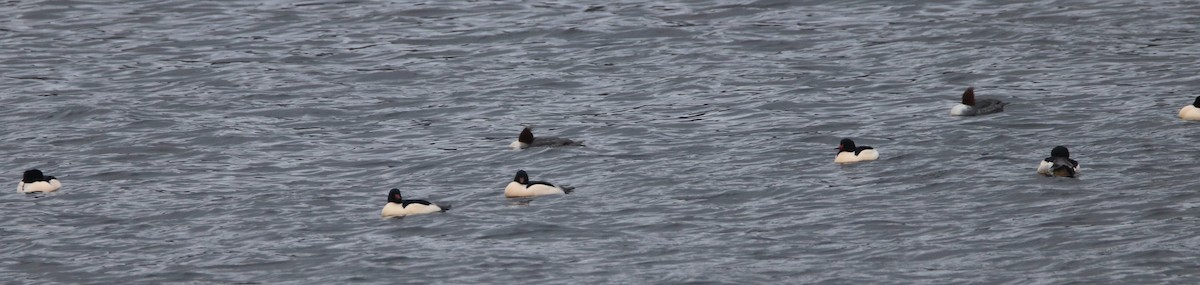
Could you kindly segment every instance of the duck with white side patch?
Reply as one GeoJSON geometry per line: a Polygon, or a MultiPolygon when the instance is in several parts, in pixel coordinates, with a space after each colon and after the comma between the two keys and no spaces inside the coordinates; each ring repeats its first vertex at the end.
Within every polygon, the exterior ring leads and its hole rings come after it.
{"type": "Polygon", "coordinates": [[[877,151],[873,148],[868,146],[857,146],[850,138],[843,138],[837,148],[838,153],[835,159],[835,163],[849,163],[874,160],[878,159],[879,155],[877,151]]]}
{"type": "Polygon", "coordinates": [[[1184,106],[1179,112],[1179,117],[1184,120],[1195,121],[1200,121],[1200,96],[1197,96],[1194,102],[1190,105],[1184,106]]]}
{"type": "Polygon", "coordinates": [[[962,94],[960,103],[951,108],[950,114],[956,116],[972,116],[1003,112],[1004,105],[1008,104],[995,99],[976,99],[975,96],[973,87],[968,87],[968,89],[962,94]]]}
{"type": "Polygon", "coordinates": [[[61,188],[61,183],[53,176],[45,176],[39,169],[31,169],[24,171],[22,180],[19,183],[17,188],[18,192],[26,193],[43,192],[52,192],[61,188]]]}
{"type": "Polygon", "coordinates": [[[505,187],[504,194],[506,198],[531,197],[547,195],[568,194],[572,192],[572,188],[566,187],[560,187],[548,182],[542,181],[531,181],[527,173],[523,170],[519,170],[512,181],[505,187]]]}
{"type": "Polygon", "coordinates": [[[549,147],[572,146],[583,146],[583,142],[569,139],[553,137],[547,137],[535,138],[530,127],[525,127],[519,135],[517,140],[510,144],[510,148],[517,150],[533,147],[549,147]]]}
{"type": "Polygon", "coordinates": [[[411,199],[407,200],[403,198],[399,189],[390,189],[388,196],[388,202],[381,211],[381,216],[385,218],[392,217],[401,217],[413,215],[425,214],[448,211],[452,206],[448,204],[442,205],[435,204],[428,201],[411,199]]]}
{"type": "Polygon", "coordinates": [[[1064,146],[1055,146],[1051,152],[1051,156],[1044,159],[1040,162],[1036,173],[1047,176],[1068,177],[1074,177],[1078,175],[1079,171],[1079,163],[1076,161],[1070,158],[1069,150],[1064,146]]]}

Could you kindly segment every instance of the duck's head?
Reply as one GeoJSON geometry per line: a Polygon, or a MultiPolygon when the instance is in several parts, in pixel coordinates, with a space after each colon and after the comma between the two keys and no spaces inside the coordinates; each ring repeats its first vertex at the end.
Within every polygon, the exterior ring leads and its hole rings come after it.
{"type": "Polygon", "coordinates": [[[1069,158],[1069,153],[1068,149],[1064,146],[1057,146],[1052,149],[1051,154],[1052,157],[1056,157],[1069,158]]]}
{"type": "Polygon", "coordinates": [[[534,137],[533,135],[530,127],[525,127],[520,133],[518,138],[518,142],[520,142],[529,145],[527,144],[532,144],[534,137]]]}
{"type": "Polygon", "coordinates": [[[848,138],[845,138],[841,140],[837,149],[839,152],[848,151],[855,151],[857,148],[855,144],[852,140],[848,138]]]}
{"type": "Polygon", "coordinates": [[[519,170],[516,174],[513,180],[515,182],[522,184],[528,184],[529,178],[528,174],[523,170],[519,170]]]}
{"type": "Polygon", "coordinates": [[[400,190],[394,188],[389,191],[388,198],[388,202],[393,203],[403,203],[403,200],[402,195],[400,190]]]}
{"type": "Polygon", "coordinates": [[[31,170],[26,170],[23,174],[22,182],[29,183],[40,181],[44,181],[45,179],[44,174],[40,170],[36,169],[29,169],[31,170]]]}
{"type": "Polygon", "coordinates": [[[968,87],[962,95],[962,104],[970,106],[974,106],[975,104],[974,91],[973,93],[974,88],[972,87],[968,87]]]}
{"type": "Polygon", "coordinates": [[[1200,96],[1197,96],[1197,97],[1193,103],[1192,105],[1195,107],[1200,108],[1200,96]]]}

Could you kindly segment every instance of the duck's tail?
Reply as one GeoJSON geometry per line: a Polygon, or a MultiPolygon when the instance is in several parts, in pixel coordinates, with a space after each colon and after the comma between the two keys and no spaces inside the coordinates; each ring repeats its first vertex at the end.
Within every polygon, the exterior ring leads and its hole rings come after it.
{"type": "Polygon", "coordinates": [[[446,204],[444,205],[439,205],[439,208],[441,208],[441,212],[446,212],[450,210],[452,206],[451,204],[446,204]]]}
{"type": "Polygon", "coordinates": [[[1059,177],[1075,177],[1076,173],[1073,167],[1069,165],[1065,164],[1056,164],[1051,167],[1051,175],[1059,177]]]}
{"type": "Polygon", "coordinates": [[[559,187],[563,190],[564,194],[570,194],[574,192],[575,187],[564,185],[563,185],[559,187]]]}

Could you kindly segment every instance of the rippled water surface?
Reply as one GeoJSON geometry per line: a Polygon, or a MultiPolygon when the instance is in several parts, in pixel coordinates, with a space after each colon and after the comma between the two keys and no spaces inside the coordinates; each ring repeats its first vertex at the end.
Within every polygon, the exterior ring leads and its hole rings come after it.
{"type": "Polygon", "coordinates": [[[63,180],[64,189],[50,194],[0,194],[5,218],[0,224],[0,278],[8,284],[96,283],[391,283],[504,284],[540,283],[933,284],[1187,284],[1200,282],[1200,180],[1200,124],[1181,121],[1174,114],[1200,94],[1200,3],[1192,1],[395,1],[13,1],[0,2],[1,167],[14,187],[24,169],[38,168],[63,180]],[[448,213],[384,220],[378,214],[393,186],[411,196],[454,205],[448,213]],[[501,190],[519,168],[535,178],[578,187],[570,196],[505,200],[501,190]],[[1078,180],[1038,177],[1033,170],[1054,145],[1067,145],[1084,167],[1078,180]],[[1004,113],[980,117],[950,117],[947,112],[968,85],[980,96],[1010,102],[1004,113]],[[536,134],[584,140],[587,147],[507,150],[523,125],[534,125],[536,134]],[[879,161],[841,166],[832,163],[837,142],[845,136],[880,150],[879,161]]]}

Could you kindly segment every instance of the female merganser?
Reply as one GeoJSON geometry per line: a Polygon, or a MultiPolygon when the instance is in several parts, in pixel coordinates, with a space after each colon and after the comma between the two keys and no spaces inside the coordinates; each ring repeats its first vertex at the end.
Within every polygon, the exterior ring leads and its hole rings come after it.
{"type": "Polygon", "coordinates": [[[518,197],[531,197],[544,195],[565,194],[571,193],[573,189],[556,186],[548,182],[540,181],[530,181],[527,173],[523,170],[519,170],[513,180],[506,187],[504,191],[504,195],[509,198],[518,197]]]}
{"type": "Polygon", "coordinates": [[[1079,171],[1079,162],[1069,158],[1069,152],[1067,148],[1063,146],[1057,146],[1052,149],[1051,156],[1046,158],[1040,162],[1037,171],[1037,173],[1048,176],[1069,177],[1075,177],[1079,171]]]}
{"type": "Polygon", "coordinates": [[[22,180],[18,183],[18,192],[28,193],[37,192],[52,192],[57,190],[61,187],[61,183],[53,176],[45,176],[39,169],[31,169],[24,171],[22,180]]]}
{"type": "Polygon", "coordinates": [[[403,199],[399,189],[391,189],[388,195],[388,202],[381,212],[382,217],[401,217],[410,215],[414,215],[448,211],[452,206],[448,204],[443,206],[435,204],[425,200],[403,199]]]}
{"type": "Polygon", "coordinates": [[[961,103],[953,107],[950,112],[951,115],[960,116],[971,116],[1002,112],[1004,107],[1007,104],[995,99],[982,99],[976,100],[973,91],[974,87],[969,87],[962,95],[961,103]]]}
{"type": "Polygon", "coordinates": [[[835,159],[835,163],[849,163],[862,161],[877,160],[879,155],[878,152],[871,147],[867,146],[856,146],[854,142],[850,139],[846,138],[842,139],[837,149],[839,151],[835,159]]]}
{"type": "Polygon", "coordinates": [[[1200,121],[1200,96],[1198,96],[1193,103],[1182,108],[1179,113],[1179,116],[1181,119],[1195,121],[1200,121]]]}
{"type": "Polygon", "coordinates": [[[583,141],[574,141],[569,139],[553,137],[542,137],[535,140],[530,127],[525,127],[519,136],[517,141],[512,142],[509,146],[513,149],[523,149],[531,147],[546,147],[569,146],[583,146],[583,141]]]}

